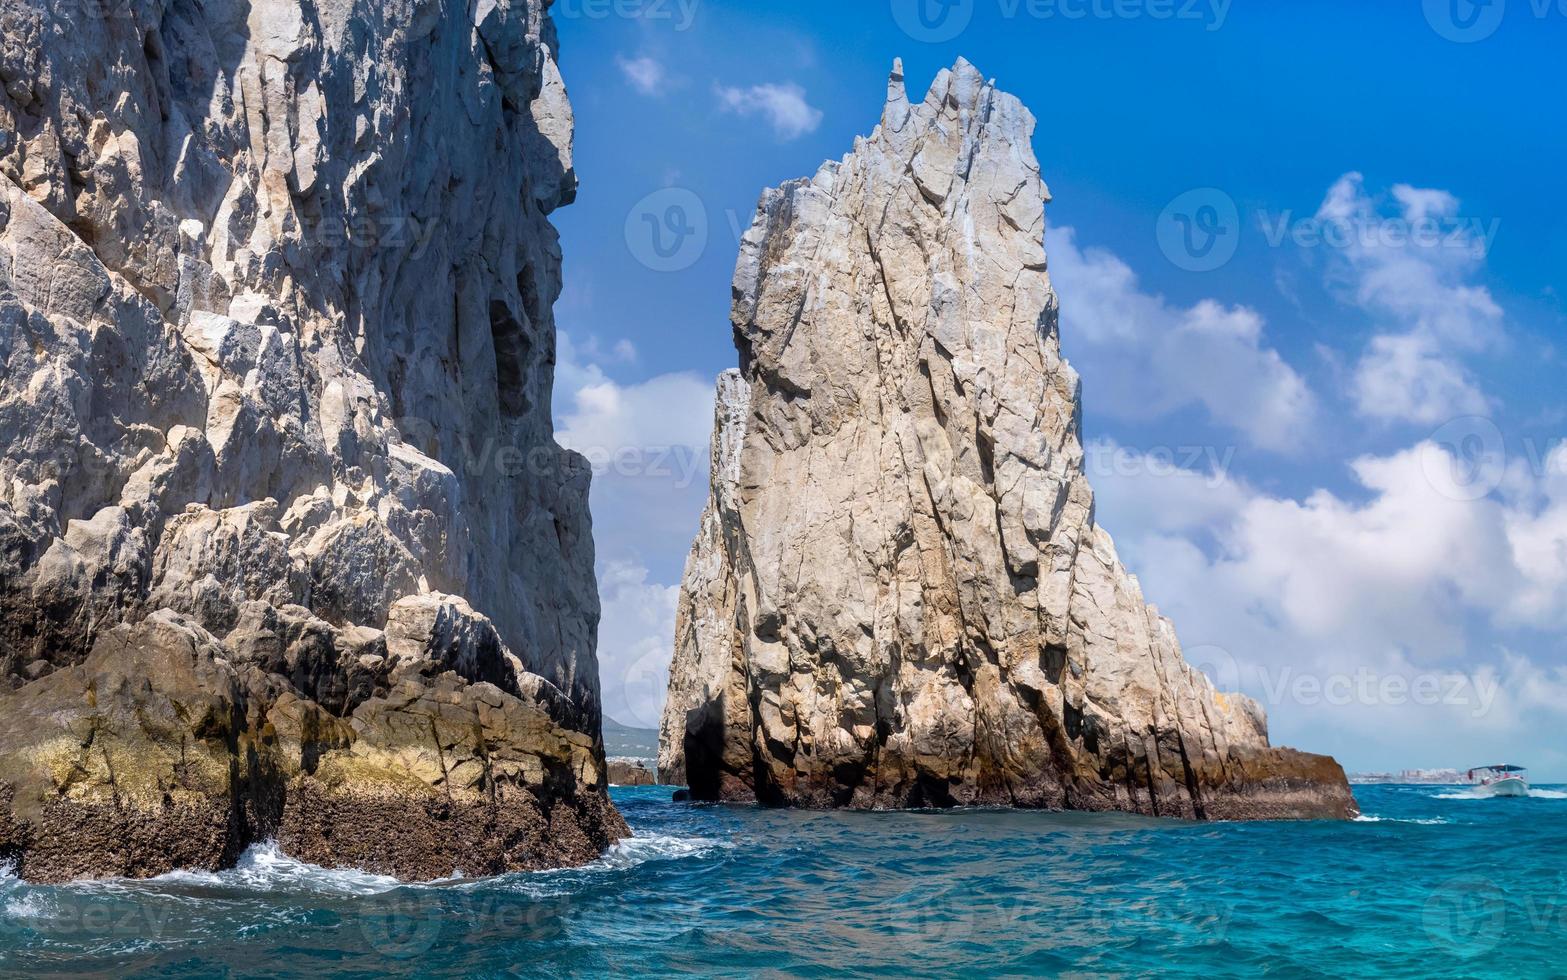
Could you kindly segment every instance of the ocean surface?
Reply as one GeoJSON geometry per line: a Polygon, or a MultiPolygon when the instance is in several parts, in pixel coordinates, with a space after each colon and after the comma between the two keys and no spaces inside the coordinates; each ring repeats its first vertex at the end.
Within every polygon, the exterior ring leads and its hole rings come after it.
{"type": "Polygon", "coordinates": [[[1567,975],[1567,791],[1552,787],[1529,799],[1480,801],[1458,788],[1374,786],[1355,789],[1367,816],[1355,823],[1189,824],[1120,816],[981,811],[866,814],[788,812],[672,803],[669,788],[616,789],[615,798],[638,835],[592,866],[576,870],[408,886],[382,877],[303,866],[269,847],[255,848],[237,869],[216,875],[182,874],[153,881],[31,887],[0,876],[0,976],[223,977],[665,976],[679,972],[729,976],[1045,975],[1503,977],[1567,975]]]}

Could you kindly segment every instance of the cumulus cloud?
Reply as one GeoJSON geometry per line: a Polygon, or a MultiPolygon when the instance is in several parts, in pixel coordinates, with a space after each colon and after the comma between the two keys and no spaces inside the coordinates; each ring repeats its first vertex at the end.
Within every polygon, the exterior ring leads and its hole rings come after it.
{"type": "Polygon", "coordinates": [[[1052,280],[1061,297],[1063,343],[1069,357],[1092,386],[1089,398],[1100,409],[1122,419],[1146,419],[1192,405],[1201,406],[1217,424],[1238,429],[1255,445],[1272,450],[1291,451],[1307,437],[1316,402],[1304,381],[1264,340],[1264,319],[1252,309],[1205,300],[1185,309],[1168,303],[1163,297],[1143,290],[1132,268],[1105,249],[1080,247],[1074,229],[1064,226],[1046,232],[1052,280]]]}
{"type": "Polygon", "coordinates": [[[679,576],[706,498],[714,392],[714,382],[687,372],[659,375],[631,383],[616,382],[605,370],[606,363],[632,364],[636,350],[623,342],[608,346],[561,331],[558,342],[555,405],[557,441],[586,455],[595,470],[591,498],[602,610],[598,656],[605,712],[625,724],[646,728],[657,724],[672,651],[679,576]]]}
{"type": "MultiPolygon", "coordinates": [[[[715,384],[689,371],[660,375],[632,384],[620,384],[609,377],[598,362],[605,356],[596,346],[580,348],[568,333],[560,333],[556,377],[556,436],[561,445],[588,455],[590,459],[674,450],[699,450],[705,455],[711,429],[715,384]]],[[[613,359],[624,362],[635,361],[635,349],[622,341],[609,350],[613,359]]]]}
{"type": "Polygon", "coordinates": [[[1123,463],[1093,475],[1099,491],[1099,514],[1152,599],[1175,620],[1194,662],[1219,666],[1217,681],[1261,698],[1274,718],[1277,739],[1337,753],[1362,766],[1453,765],[1474,752],[1504,756],[1537,744],[1538,732],[1567,724],[1567,700],[1556,699],[1567,671],[1549,661],[1561,654],[1553,638],[1567,623],[1567,447],[1559,447],[1535,466],[1516,461],[1500,492],[1473,501],[1448,494],[1447,469],[1464,465],[1447,447],[1424,443],[1387,456],[1366,456],[1350,464],[1358,492],[1347,496],[1319,490],[1299,500],[1275,496],[1217,473],[1180,469],[1122,450],[1123,463]],[[1495,635],[1517,636],[1529,652],[1480,641],[1495,635]]]}
{"type": "Polygon", "coordinates": [[[1369,313],[1377,329],[1354,371],[1354,395],[1360,415],[1381,421],[1433,424],[1464,415],[1485,413],[1490,403],[1461,358],[1494,347],[1504,336],[1504,312],[1486,288],[1474,281],[1482,270],[1497,225],[1462,218],[1459,199],[1447,191],[1395,185],[1389,201],[1377,201],[1367,192],[1362,175],[1353,172],[1339,179],[1329,191],[1316,216],[1336,244],[1330,275],[1347,302],[1369,313]]]}
{"type": "Polygon", "coordinates": [[[1489,402],[1467,370],[1431,337],[1417,333],[1375,336],[1369,343],[1355,370],[1354,391],[1359,412],[1369,417],[1432,425],[1467,415],[1483,415],[1489,410],[1489,402]]]}
{"type": "Polygon", "coordinates": [[[651,57],[644,56],[630,59],[619,55],[615,61],[629,84],[641,94],[654,96],[662,94],[667,76],[663,65],[651,57]]]}
{"type": "Polygon", "coordinates": [[[810,105],[803,87],[793,83],[779,84],[768,83],[745,88],[721,86],[716,89],[719,105],[725,111],[747,117],[760,116],[770,124],[780,140],[791,140],[815,131],[823,119],[822,111],[810,105]]]}
{"type": "Polygon", "coordinates": [[[650,581],[649,569],[629,560],[612,560],[604,564],[598,578],[603,613],[599,633],[598,656],[605,714],[624,724],[644,728],[657,728],[667,688],[680,586],[650,581]]]}

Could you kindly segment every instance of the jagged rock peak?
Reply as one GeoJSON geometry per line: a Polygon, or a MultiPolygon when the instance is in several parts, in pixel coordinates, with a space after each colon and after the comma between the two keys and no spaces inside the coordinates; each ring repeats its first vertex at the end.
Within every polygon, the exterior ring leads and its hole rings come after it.
{"type": "Polygon", "coordinates": [[[595,644],[598,615],[585,462],[554,444],[550,412],[561,251],[547,215],[575,197],[571,115],[546,0],[142,0],[110,3],[7,0],[0,12],[0,729],[0,857],[36,879],[221,867],[250,842],[274,836],[297,857],[424,878],[588,861],[626,830],[605,796],[595,644]]]}
{"type": "Polygon", "coordinates": [[[1148,605],[1094,515],[1094,495],[1084,471],[1078,377],[1060,354],[1057,306],[1043,251],[1045,188],[1032,147],[1035,118],[962,60],[938,76],[921,104],[909,104],[895,64],[881,127],[815,176],[765,192],[737,260],[732,317],[741,370],[720,380],[712,491],[684,576],[659,768],[685,774],[697,798],[861,807],[985,804],[1122,810],[1191,817],[1346,816],[1354,802],[1333,760],[1270,748],[1262,709],[1244,696],[1220,694],[1183,660],[1173,626],[1148,605]]]}

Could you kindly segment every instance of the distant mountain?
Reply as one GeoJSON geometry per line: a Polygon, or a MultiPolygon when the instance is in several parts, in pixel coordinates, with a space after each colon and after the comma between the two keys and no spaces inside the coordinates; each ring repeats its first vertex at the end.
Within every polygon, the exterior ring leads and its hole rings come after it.
{"type": "Polygon", "coordinates": [[[603,722],[603,732],[607,757],[615,758],[655,759],[658,752],[658,733],[655,729],[638,728],[625,725],[605,715],[603,722]]]}

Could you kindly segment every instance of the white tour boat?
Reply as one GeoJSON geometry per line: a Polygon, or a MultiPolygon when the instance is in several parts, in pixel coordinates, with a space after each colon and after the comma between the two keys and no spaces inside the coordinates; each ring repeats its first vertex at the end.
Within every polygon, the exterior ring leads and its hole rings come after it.
{"type": "Polygon", "coordinates": [[[1499,765],[1475,768],[1468,773],[1476,795],[1489,798],[1496,797],[1527,797],[1531,793],[1524,768],[1511,765],[1499,765]]]}

